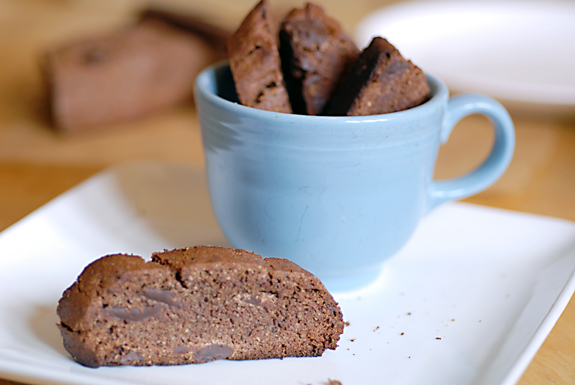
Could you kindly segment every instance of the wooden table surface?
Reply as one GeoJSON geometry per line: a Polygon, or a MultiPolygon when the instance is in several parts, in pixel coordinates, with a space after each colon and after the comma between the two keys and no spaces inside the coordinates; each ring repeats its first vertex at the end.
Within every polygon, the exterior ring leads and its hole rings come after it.
{"type": "MultiPolygon", "coordinates": [[[[106,0],[94,1],[72,0],[0,0],[0,230],[4,229],[60,194],[99,171],[112,165],[131,160],[156,160],[203,166],[203,156],[196,113],[192,104],[183,105],[131,122],[113,125],[84,134],[61,136],[47,124],[43,111],[46,102],[41,91],[41,78],[38,69],[38,56],[48,47],[78,37],[106,33],[133,20],[135,12],[149,2],[142,0],[106,0]]],[[[492,188],[466,201],[479,204],[558,217],[575,221],[575,115],[531,114],[525,110],[511,110],[516,127],[517,139],[516,152],[509,170],[492,188]]],[[[575,305],[571,302],[520,381],[520,385],[575,384],[575,305]]],[[[470,169],[484,158],[492,141],[491,129],[483,117],[468,117],[458,125],[449,142],[441,149],[436,173],[437,177],[455,176],[470,169]]],[[[198,1],[172,0],[161,3],[175,6],[229,30],[235,29],[243,17],[254,4],[254,0],[222,0],[198,1]]],[[[368,13],[392,1],[378,0],[317,0],[332,16],[340,20],[346,30],[351,33],[358,21],[368,13]]],[[[293,0],[271,0],[273,13],[280,15],[303,2],[293,0]]],[[[10,380],[0,379],[0,385],[13,384],[10,380]]]]}

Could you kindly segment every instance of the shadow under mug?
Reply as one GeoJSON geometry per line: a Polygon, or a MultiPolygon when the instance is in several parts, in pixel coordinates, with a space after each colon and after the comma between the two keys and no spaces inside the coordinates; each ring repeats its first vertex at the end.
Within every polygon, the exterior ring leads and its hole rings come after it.
{"type": "Polygon", "coordinates": [[[512,157],[515,141],[513,122],[507,112],[497,101],[483,95],[467,94],[450,98],[448,90],[440,80],[427,74],[432,96],[426,103],[408,110],[386,114],[356,117],[325,117],[278,113],[247,107],[238,103],[233,80],[227,63],[221,63],[204,70],[196,79],[195,97],[202,134],[211,203],[219,225],[231,245],[267,256],[287,258],[318,276],[330,290],[347,290],[367,285],[378,276],[384,263],[404,246],[425,214],[441,203],[471,196],[489,187],[506,171],[512,157]],[[448,138],[455,124],[464,116],[481,113],[489,118],[495,130],[494,144],[486,160],[474,170],[458,178],[436,181],[433,176],[438,149],[448,138]]]}

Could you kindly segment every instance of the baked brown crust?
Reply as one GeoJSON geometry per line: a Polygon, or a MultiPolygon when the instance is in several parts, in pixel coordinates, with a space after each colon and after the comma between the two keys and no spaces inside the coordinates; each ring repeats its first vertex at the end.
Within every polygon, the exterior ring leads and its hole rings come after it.
{"type": "Polygon", "coordinates": [[[322,111],[333,92],[350,69],[360,52],[351,38],[344,33],[339,23],[325,14],[322,8],[308,2],[303,9],[293,9],[283,20],[280,31],[280,51],[286,82],[290,88],[290,99],[294,113],[313,115],[319,115],[322,111]]]}
{"type": "Polygon", "coordinates": [[[244,105],[264,110],[287,113],[291,113],[291,108],[283,76],[275,31],[267,9],[267,0],[262,0],[247,16],[238,29],[227,41],[227,48],[229,64],[234,80],[239,100],[244,105]]]}
{"type": "Polygon", "coordinates": [[[385,39],[377,36],[361,54],[347,76],[335,93],[325,111],[325,115],[338,116],[356,116],[380,114],[405,110],[419,105],[429,99],[430,91],[426,78],[422,70],[410,61],[404,59],[398,50],[385,39]]]}
{"type": "Polygon", "coordinates": [[[341,310],[322,284],[315,276],[291,262],[283,259],[265,258],[244,250],[205,246],[156,252],[149,263],[139,257],[128,255],[113,255],[104,257],[87,266],[74,284],[64,293],[56,310],[61,320],[59,326],[66,349],[77,362],[89,367],[128,365],[173,365],[206,362],[224,358],[238,360],[310,356],[319,356],[327,349],[335,349],[344,325],[341,310]]]}
{"type": "Polygon", "coordinates": [[[41,62],[48,95],[51,117],[55,128],[62,132],[73,133],[100,125],[116,123],[140,117],[191,99],[195,77],[205,67],[215,60],[214,51],[200,35],[181,31],[162,21],[149,19],[107,35],[84,39],[48,51],[41,62]]]}

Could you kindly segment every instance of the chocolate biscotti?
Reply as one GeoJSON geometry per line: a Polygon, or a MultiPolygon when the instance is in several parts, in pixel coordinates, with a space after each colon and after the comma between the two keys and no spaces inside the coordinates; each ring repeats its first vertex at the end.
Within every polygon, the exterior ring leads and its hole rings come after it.
{"type": "Polygon", "coordinates": [[[48,51],[42,61],[43,74],[46,81],[51,114],[54,125],[59,131],[68,133],[76,132],[95,126],[120,122],[141,117],[191,98],[195,76],[206,66],[214,61],[213,50],[205,39],[197,34],[183,32],[162,21],[147,19],[108,35],[84,39],[48,51]]]}
{"type": "Polygon", "coordinates": [[[237,31],[228,39],[227,48],[229,64],[234,80],[239,100],[243,105],[264,110],[287,113],[291,113],[291,108],[283,76],[277,42],[276,32],[267,9],[267,0],[261,0],[244,20],[237,31]]]}
{"type": "Polygon", "coordinates": [[[430,91],[426,78],[422,70],[409,61],[403,58],[399,51],[385,39],[377,36],[360,55],[356,62],[326,107],[325,115],[340,116],[356,116],[380,114],[405,110],[419,105],[429,99],[430,91]]]}
{"type": "Polygon", "coordinates": [[[294,113],[313,115],[319,115],[335,89],[356,59],[360,52],[351,38],[343,32],[340,24],[325,14],[322,8],[308,2],[303,9],[293,9],[282,21],[280,32],[280,53],[286,81],[291,87],[290,100],[294,113]]]}
{"type": "Polygon", "coordinates": [[[125,365],[173,365],[206,362],[225,358],[235,360],[312,356],[319,356],[327,349],[335,349],[343,328],[342,314],[337,304],[322,284],[315,276],[289,261],[275,258],[262,259],[259,255],[244,250],[205,246],[154,253],[150,262],[145,262],[141,257],[121,254],[104,257],[87,266],[74,284],[66,290],[58,305],[59,325],[66,350],[81,364],[91,367],[125,365]]]}

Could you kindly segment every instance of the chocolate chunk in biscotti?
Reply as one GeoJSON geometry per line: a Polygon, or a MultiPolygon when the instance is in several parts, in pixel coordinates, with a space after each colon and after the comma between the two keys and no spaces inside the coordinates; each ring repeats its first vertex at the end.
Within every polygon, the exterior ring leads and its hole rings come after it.
{"type": "Polygon", "coordinates": [[[313,115],[320,114],[333,92],[340,83],[343,77],[350,69],[360,52],[351,38],[343,32],[339,24],[331,18],[325,15],[323,9],[316,5],[308,3],[303,9],[294,9],[283,19],[280,31],[280,52],[286,81],[290,86],[290,100],[294,113],[313,115]]]}
{"type": "Polygon", "coordinates": [[[43,59],[44,75],[47,82],[52,118],[55,127],[64,132],[75,132],[89,127],[120,122],[140,117],[191,98],[195,76],[206,66],[214,61],[213,50],[205,40],[198,35],[183,32],[158,20],[148,20],[107,35],[86,39],[49,51],[43,59]]]}
{"type": "Polygon", "coordinates": [[[344,325],[339,307],[320,281],[315,276],[291,262],[283,259],[267,258],[240,249],[204,246],[155,253],[149,263],[139,257],[128,255],[111,255],[99,259],[87,266],[74,284],[64,292],[57,309],[60,320],[59,326],[66,349],[77,362],[89,367],[128,365],[172,365],[207,362],[219,359],[243,360],[292,357],[319,356],[327,349],[335,349],[344,325]]]}
{"type": "Polygon", "coordinates": [[[248,15],[244,20],[237,31],[228,39],[227,46],[228,58],[236,89],[240,102],[244,105],[264,110],[287,113],[291,113],[291,108],[283,76],[278,48],[276,33],[267,9],[267,0],[262,0],[248,15]]]}
{"type": "Polygon", "coordinates": [[[419,105],[429,99],[430,91],[426,78],[422,70],[409,61],[404,59],[398,50],[386,40],[377,36],[360,55],[356,62],[336,92],[326,108],[325,115],[338,116],[356,116],[380,114],[405,110],[419,105]]]}

